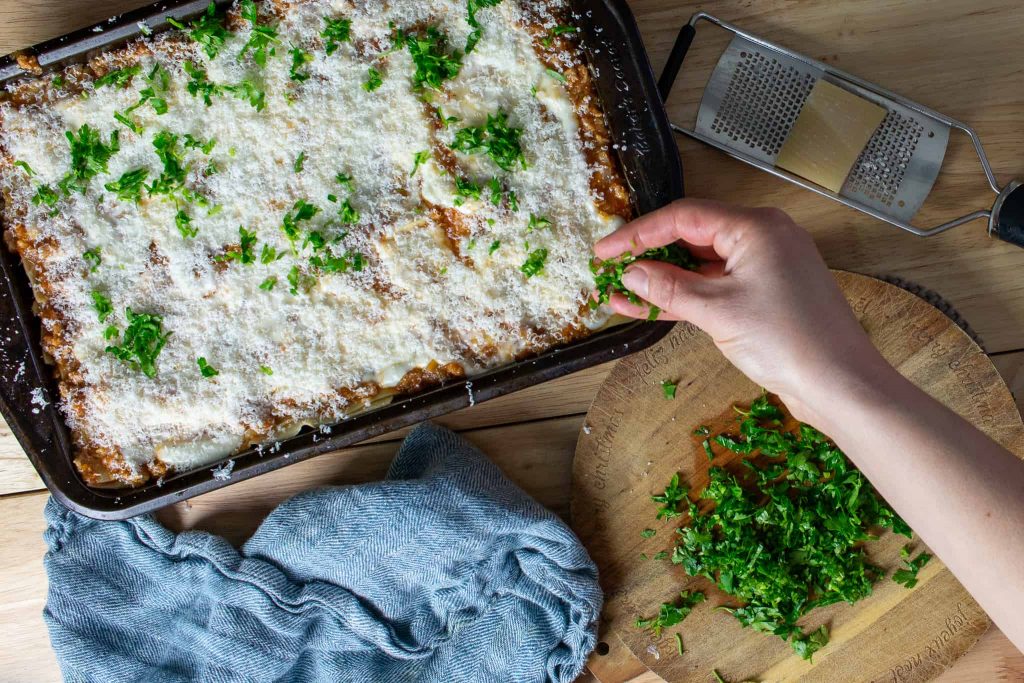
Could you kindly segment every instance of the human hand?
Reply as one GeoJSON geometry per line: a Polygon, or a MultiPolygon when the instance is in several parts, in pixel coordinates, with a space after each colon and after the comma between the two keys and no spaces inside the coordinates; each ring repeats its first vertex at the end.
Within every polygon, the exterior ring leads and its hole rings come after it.
{"type": "MultiPolygon", "coordinates": [[[[628,252],[639,253],[679,241],[705,262],[697,273],[656,261],[639,261],[628,268],[621,282],[639,297],[663,310],[658,319],[690,321],[708,333],[725,356],[754,382],[779,395],[797,418],[808,421],[827,408],[833,392],[873,382],[894,371],[878,353],[859,324],[809,235],[780,210],[735,207],[711,201],[686,199],[642,217],[597,243],[594,250],[599,259],[615,259],[628,252]]],[[[614,310],[626,316],[647,319],[649,307],[633,304],[619,293],[609,301],[614,310]]]]}

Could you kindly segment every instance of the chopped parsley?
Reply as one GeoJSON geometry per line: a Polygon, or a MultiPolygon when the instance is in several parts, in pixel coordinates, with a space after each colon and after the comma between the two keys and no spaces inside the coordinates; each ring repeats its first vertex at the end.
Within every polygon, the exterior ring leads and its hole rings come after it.
{"type": "Polygon", "coordinates": [[[155,136],[152,143],[163,166],[163,170],[161,174],[147,189],[151,195],[161,194],[171,196],[184,189],[188,169],[184,163],[184,153],[179,146],[179,136],[168,131],[162,131],[155,136]]]}
{"type": "Polygon", "coordinates": [[[99,291],[93,291],[91,294],[94,309],[97,313],[99,322],[103,323],[113,312],[113,308],[111,300],[99,291]]]}
{"type": "Polygon", "coordinates": [[[97,89],[107,86],[111,86],[125,88],[130,85],[135,76],[140,75],[142,67],[139,63],[125,68],[113,70],[98,78],[94,82],[94,87],[97,89]]]}
{"type": "Polygon", "coordinates": [[[144,130],[142,126],[128,116],[127,113],[115,112],[114,118],[134,133],[139,134],[144,130]]]}
{"type": "Polygon", "coordinates": [[[338,173],[335,177],[336,182],[347,189],[350,193],[354,191],[354,185],[352,176],[344,173],[338,173]]]}
{"type": "Polygon", "coordinates": [[[501,246],[501,241],[495,239],[489,247],[488,254],[493,255],[501,246]]]}
{"type": "MultiPolygon", "coordinates": [[[[684,653],[684,647],[682,637],[678,632],[674,634],[674,638],[676,643],[677,653],[681,657],[684,653]]],[[[656,556],[655,559],[659,559],[656,556]]]]}
{"type": "Polygon", "coordinates": [[[671,519],[682,515],[678,507],[685,501],[687,501],[688,489],[685,484],[681,484],[678,472],[672,478],[663,493],[650,496],[652,501],[660,505],[657,515],[657,519],[671,519]]]}
{"type": "Polygon", "coordinates": [[[292,58],[290,69],[290,79],[297,82],[305,82],[311,78],[311,74],[307,71],[303,70],[305,66],[313,61],[314,57],[311,53],[306,52],[299,47],[293,46],[289,52],[292,58]]]}
{"type": "Polygon", "coordinates": [[[666,380],[661,382],[661,386],[664,396],[668,400],[675,400],[677,393],[678,383],[666,380]]]}
{"type": "Polygon", "coordinates": [[[29,177],[32,177],[36,175],[35,172],[27,162],[19,160],[14,162],[14,166],[22,168],[29,177]]]}
{"type": "Polygon", "coordinates": [[[197,364],[200,370],[202,377],[207,378],[212,378],[220,374],[220,372],[208,363],[207,359],[204,357],[199,357],[197,360],[197,364]]]}
{"type": "Polygon", "coordinates": [[[35,205],[44,205],[50,207],[54,207],[58,202],[60,198],[59,194],[47,185],[41,185],[37,187],[36,192],[31,201],[35,205]]]}
{"type": "Polygon", "coordinates": [[[468,0],[467,5],[467,14],[466,21],[473,29],[468,37],[465,51],[467,55],[472,52],[481,39],[483,34],[482,27],[476,17],[476,13],[480,8],[489,7],[493,7],[501,3],[503,0],[468,0]]]}
{"type": "Polygon", "coordinates": [[[452,116],[448,117],[445,116],[440,106],[437,106],[434,111],[442,128],[447,129],[451,125],[460,121],[457,117],[452,116]]]}
{"type": "Polygon", "coordinates": [[[259,112],[263,111],[266,105],[266,92],[260,88],[251,79],[244,79],[236,85],[224,86],[224,90],[228,92],[238,99],[246,101],[259,112]]]}
{"type": "Polygon", "coordinates": [[[325,27],[321,35],[324,40],[326,54],[331,55],[339,48],[341,43],[348,42],[350,38],[351,26],[351,21],[348,19],[331,19],[324,16],[325,27]]]}
{"type": "Polygon", "coordinates": [[[62,76],[58,75],[53,78],[51,82],[52,86],[59,89],[65,87],[65,80],[62,76]]]}
{"type": "Polygon", "coordinates": [[[414,156],[414,165],[410,177],[415,176],[420,166],[428,161],[431,157],[431,153],[427,151],[416,152],[414,156]]]}
{"type": "Polygon", "coordinates": [[[260,372],[267,376],[271,376],[274,374],[271,367],[264,365],[260,365],[260,372]]]}
{"type": "MultiPolygon", "coordinates": [[[[611,300],[612,295],[617,293],[624,294],[632,304],[641,304],[641,299],[623,285],[622,277],[628,267],[639,260],[652,260],[664,262],[688,270],[696,270],[699,264],[687,249],[675,243],[667,246],[646,251],[637,258],[628,253],[617,259],[610,259],[606,261],[593,261],[590,266],[593,274],[598,297],[589,301],[592,309],[611,300]]],[[[656,319],[660,311],[652,305],[650,319],[656,319]]]]}
{"type": "Polygon", "coordinates": [[[115,130],[111,133],[109,145],[103,143],[97,130],[92,128],[86,123],[78,131],[77,136],[69,131],[65,133],[69,142],[71,158],[71,170],[60,182],[61,189],[68,195],[72,191],[85,192],[91,179],[100,174],[108,172],[108,161],[120,150],[119,131],[115,130]]]}
{"type": "MultiPolygon", "coordinates": [[[[257,241],[257,236],[255,232],[247,230],[244,226],[239,226],[240,243],[238,249],[228,251],[217,259],[221,261],[235,261],[243,265],[250,265],[256,263],[256,258],[254,249],[257,241]]],[[[265,251],[268,245],[264,245],[265,251]]]]}
{"type": "Polygon", "coordinates": [[[660,606],[658,616],[648,619],[638,618],[634,626],[639,629],[651,631],[656,639],[660,637],[663,630],[681,623],[692,611],[695,606],[705,600],[705,594],[699,591],[682,591],[676,603],[665,603],[660,606]]]}
{"type": "Polygon", "coordinates": [[[240,9],[241,16],[251,24],[251,34],[239,55],[239,60],[243,59],[251,50],[254,62],[261,67],[265,67],[268,56],[273,56],[276,51],[274,45],[280,42],[277,27],[273,26],[260,24],[258,10],[254,0],[241,0],[240,9]]]}
{"type": "Polygon", "coordinates": [[[371,67],[368,70],[368,76],[362,87],[366,92],[372,92],[380,88],[383,84],[383,77],[381,72],[375,68],[371,67]]]}
{"type": "MultiPolygon", "coordinates": [[[[719,434],[712,440],[739,455],[746,472],[740,476],[717,466],[708,469],[709,482],[699,495],[701,504],[690,503],[677,473],[664,493],[651,498],[660,504],[659,518],[689,514],[671,558],[692,577],[705,577],[736,600],[740,606],[723,608],[743,625],[787,640],[795,652],[807,660],[829,641],[828,629],[824,627],[805,634],[796,622],[814,608],[842,602],[853,603],[869,595],[882,570],[870,564],[863,545],[876,538],[874,528],[883,527],[909,536],[910,530],[827,437],[808,425],[784,430],[784,414],[765,394],[739,415],[740,424],[736,435],[719,434]]],[[[697,428],[696,436],[710,436],[710,429],[697,428]]]]}
{"type": "Polygon", "coordinates": [[[207,72],[193,63],[192,61],[186,60],[183,66],[190,79],[186,86],[187,91],[192,95],[196,97],[201,97],[206,106],[211,106],[213,97],[223,95],[225,88],[210,81],[207,72]]]}
{"type": "Polygon", "coordinates": [[[429,27],[423,35],[404,35],[404,43],[408,48],[416,68],[413,78],[413,87],[418,90],[426,88],[440,90],[445,80],[454,78],[459,74],[462,64],[462,53],[457,50],[451,53],[447,52],[447,38],[434,27],[429,27]]]}
{"type": "Polygon", "coordinates": [[[454,202],[454,206],[462,206],[467,200],[474,199],[478,200],[481,198],[482,188],[471,180],[457,176],[455,177],[456,195],[454,202]]]}
{"type": "Polygon", "coordinates": [[[266,291],[270,291],[274,288],[277,283],[278,279],[276,276],[270,276],[263,281],[259,286],[260,289],[266,291]]]}
{"type": "Polygon", "coordinates": [[[501,183],[497,177],[492,177],[489,182],[490,194],[490,200],[493,206],[500,206],[502,198],[502,188],[501,183]]]}
{"type": "Polygon", "coordinates": [[[915,559],[910,559],[910,546],[904,546],[900,552],[901,559],[906,566],[897,570],[892,577],[893,581],[909,589],[913,588],[917,585],[918,581],[917,577],[920,570],[932,559],[932,555],[926,552],[922,552],[915,559]]]}
{"type": "Polygon", "coordinates": [[[520,144],[523,129],[509,127],[507,113],[500,111],[494,115],[489,115],[485,126],[464,128],[458,131],[451,146],[454,150],[469,154],[487,154],[502,170],[509,171],[518,164],[525,168],[528,166],[520,144]]]}
{"type": "Polygon", "coordinates": [[[541,273],[544,269],[548,256],[548,250],[543,248],[534,250],[530,253],[527,259],[520,268],[521,272],[529,279],[541,273]]]}
{"type": "Polygon", "coordinates": [[[563,84],[567,84],[568,82],[567,78],[561,73],[553,69],[548,68],[546,71],[547,75],[563,84]]]}
{"type": "Polygon", "coordinates": [[[519,207],[517,195],[514,191],[509,191],[507,194],[508,201],[510,210],[514,212],[519,212],[519,207]]]}
{"type": "Polygon", "coordinates": [[[216,139],[212,138],[204,142],[200,139],[196,138],[190,134],[185,134],[183,144],[186,149],[201,150],[204,154],[209,155],[215,147],[217,143],[216,139]]]}
{"type": "Polygon", "coordinates": [[[172,17],[167,17],[167,22],[174,27],[188,32],[190,38],[199,45],[211,60],[216,58],[230,34],[224,26],[222,21],[217,12],[216,3],[211,0],[205,12],[187,26],[172,17]]]}
{"type": "Polygon", "coordinates": [[[91,273],[96,272],[102,262],[101,251],[101,247],[95,247],[88,250],[83,253],[82,257],[89,267],[89,272],[91,273]]]}
{"type": "Polygon", "coordinates": [[[179,210],[175,216],[175,223],[178,230],[184,239],[195,238],[198,234],[198,228],[192,224],[192,218],[183,210],[179,210]]]}
{"type": "Polygon", "coordinates": [[[140,168],[124,173],[118,180],[105,184],[105,189],[110,192],[115,193],[120,200],[138,203],[141,201],[144,184],[149,172],[148,169],[140,168]]]}
{"type": "Polygon", "coordinates": [[[161,96],[166,94],[170,88],[171,76],[170,72],[157,62],[146,77],[149,86],[139,91],[141,98],[136,106],[140,106],[148,102],[157,115],[164,115],[170,110],[166,100],[161,96]]]}
{"type": "Polygon", "coordinates": [[[104,350],[152,379],[157,373],[155,361],[171,334],[162,330],[163,316],[145,313],[137,314],[130,307],[125,310],[129,324],[124,333],[122,343],[116,346],[108,346],[104,350]]]}
{"type": "Polygon", "coordinates": [[[656,534],[656,530],[649,528],[643,530],[640,534],[642,538],[648,539],[654,537],[656,534]]]}
{"type": "Polygon", "coordinates": [[[300,290],[308,290],[316,284],[316,278],[302,273],[298,265],[294,265],[288,273],[287,280],[290,286],[289,292],[294,296],[298,295],[300,290]]]}
{"type": "Polygon", "coordinates": [[[285,256],[285,253],[278,253],[275,247],[268,244],[264,244],[261,252],[260,259],[261,264],[267,265],[281,259],[285,256]]]}
{"type": "Polygon", "coordinates": [[[347,225],[354,225],[359,223],[361,217],[359,212],[352,205],[349,199],[345,199],[342,203],[339,210],[339,218],[342,224],[347,225]]]}
{"type": "Polygon", "coordinates": [[[314,256],[309,260],[312,267],[327,273],[345,273],[350,271],[359,272],[363,270],[366,264],[366,260],[364,255],[360,253],[347,250],[341,255],[337,255],[328,250],[314,256]]]}
{"type": "Polygon", "coordinates": [[[285,215],[282,224],[282,229],[293,246],[298,240],[301,235],[300,231],[299,222],[308,221],[315,217],[321,210],[316,206],[303,200],[298,200],[294,205],[292,210],[285,215]]]}
{"type": "Polygon", "coordinates": [[[301,173],[304,169],[304,165],[307,158],[307,155],[305,151],[301,151],[295,161],[293,165],[293,169],[295,173],[301,173]]]}
{"type": "Polygon", "coordinates": [[[549,228],[552,226],[552,221],[546,217],[531,214],[527,228],[527,232],[528,234],[540,229],[549,228]]]}
{"type": "Polygon", "coordinates": [[[544,38],[541,42],[544,47],[550,47],[553,45],[555,37],[577,32],[578,28],[573,26],[565,25],[558,25],[551,29],[548,36],[544,38]]]}

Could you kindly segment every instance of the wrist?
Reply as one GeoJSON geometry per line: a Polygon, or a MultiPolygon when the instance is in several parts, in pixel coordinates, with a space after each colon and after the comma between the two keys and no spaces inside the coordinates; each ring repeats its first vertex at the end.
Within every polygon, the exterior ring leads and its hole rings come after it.
{"type": "Polygon", "coordinates": [[[869,408],[885,405],[893,400],[906,380],[872,347],[871,352],[813,367],[808,365],[807,370],[795,385],[800,390],[780,396],[796,419],[811,425],[830,436],[837,437],[844,426],[849,424],[849,417],[869,408]]]}

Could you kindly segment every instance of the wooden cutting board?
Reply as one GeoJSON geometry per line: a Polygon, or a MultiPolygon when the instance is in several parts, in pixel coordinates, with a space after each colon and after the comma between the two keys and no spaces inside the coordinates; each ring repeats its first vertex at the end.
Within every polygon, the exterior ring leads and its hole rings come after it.
{"type": "MultiPolygon", "coordinates": [[[[658,522],[649,495],[660,492],[677,470],[694,490],[705,484],[708,460],[691,431],[699,424],[721,424],[733,404],[749,404],[761,390],[730,365],[701,331],[681,323],[663,342],[620,363],[601,387],[589,413],[575,453],[572,507],[573,526],[599,566],[606,597],[601,643],[590,668],[605,683],[613,683],[637,672],[627,662],[634,657],[667,681],[712,682],[714,668],[728,681],[916,682],[932,680],[968,649],[989,626],[988,618],[938,559],[923,568],[918,586],[910,591],[884,577],[870,597],[853,606],[837,605],[815,611],[801,623],[809,629],[828,623],[832,642],[814,656],[813,665],[798,658],[782,640],[741,628],[729,614],[710,609],[728,600],[707,581],[691,578],[669,562],[644,559],[673,546],[673,522],[658,522]],[[632,626],[636,618],[656,615],[659,606],[687,588],[704,590],[709,597],[681,625],[668,630],[657,640],[632,626]],[[667,401],[660,385],[663,380],[678,382],[678,398],[667,401]],[[682,634],[686,654],[677,655],[675,632],[682,634]],[[640,537],[646,527],[658,530],[653,539],[640,537]]],[[[1017,454],[1024,454],[1024,425],[1008,389],[980,347],[938,309],[898,287],[864,276],[837,272],[836,277],[873,342],[904,375],[1017,454]]],[[[906,540],[889,533],[871,547],[870,557],[887,571],[899,564],[898,552],[906,540]]],[[[915,538],[915,552],[925,546],[915,538]]]]}

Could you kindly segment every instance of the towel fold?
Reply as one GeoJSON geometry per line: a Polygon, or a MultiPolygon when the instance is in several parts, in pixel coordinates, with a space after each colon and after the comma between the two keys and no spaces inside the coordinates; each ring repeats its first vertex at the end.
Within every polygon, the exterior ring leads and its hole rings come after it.
{"type": "Polygon", "coordinates": [[[67,681],[303,681],[527,682],[575,680],[594,644],[602,599],[595,566],[569,527],[506,479],[479,451],[449,430],[426,424],[407,437],[384,482],[303,493],[278,507],[239,551],[221,538],[202,532],[172,533],[148,515],[125,522],[100,522],[77,515],[51,500],[46,507],[48,552],[45,563],[50,582],[45,617],[61,668],[67,681]]]}

